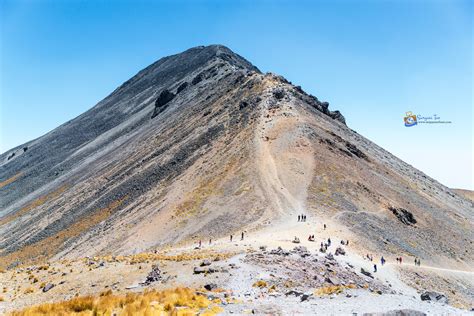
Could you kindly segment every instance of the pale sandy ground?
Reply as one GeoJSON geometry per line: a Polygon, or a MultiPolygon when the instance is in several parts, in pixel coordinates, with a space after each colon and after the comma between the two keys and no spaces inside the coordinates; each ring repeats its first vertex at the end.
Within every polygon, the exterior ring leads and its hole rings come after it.
{"type": "MultiPolygon", "coordinates": [[[[216,282],[231,293],[240,303],[224,305],[224,314],[248,314],[252,312],[259,314],[284,315],[352,315],[356,312],[359,316],[367,312],[381,312],[399,309],[411,309],[425,312],[429,315],[468,315],[473,313],[446,305],[421,301],[416,290],[401,282],[399,274],[400,266],[393,263],[393,258],[387,258],[389,263],[381,268],[374,274],[378,280],[391,285],[397,294],[388,294],[378,295],[365,290],[347,290],[342,294],[323,297],[314,297],[305,303],[293,296],[269,294],[251,286],[257,280],[263,280],[272,278],[256,266],[242,262],[246,250],[266,246],[270,249],[276,248],[291,249],[297,245],[290,241],[296,236],[300,237],[301,244],[309,249],[312,253],[316,253],[321,240],[331,236],[332,244],[328,251],[334,252],[341,239],[350,241],[346,256],[336,256],[337,261],[350,263],[357,272],[362,267],[371,272],[373,263],[363,259],[356,249],[361,246],[351,240],[349,234],[332,222],[327,223],[327,230],[322,230],[322,222],[309,217],[306,223],[298,223],[294,214],[272,223],[258,232],[247,232],[244,241],[240,241],[240,236],[235,236],[232,244],[226,237],[215,241],[210,246],[205,243],[202,250],[194,250],[196,244],[191,244],[172,250],[168,253],[176,253],[211,250],[215,252],[234,251],[242,253],[228,259],[215,263],[221,267],[234,262],[239,269],[223,275],[193,275],[192,270],[194,266],[198,265],[199,261],[168,262],[159,262],[165,277],[171,277],[167,282],[150,286],[158,289],[185,285],[198,288],[209,282],[216,282]],[[310,242],[306,240],[308,234],[316,235],[316,242],[310,242]]],[[[46,294],[36,289],[34,294],[20,294],[29,284],[26,272],[9,271],[0,275],[0,283],[9,289],[4,302],[0,302],[0,312],[48,301],[55,301],[71,298],[76,292],[80,295],[96,294],[110,288],[116,293],[125,293],[129,291],[143,291],[144,287],[136,286],[143,281],[153,262],[131,265],[123,263],[107,263],[105,267],[90,269],[83,261],[71,262],[70,266],[54,262],[48,272],[35,273],[41,281],[48,280],[57,284],[62,280],[65,284],[61,284],[46,294]],[[20,293],[13,302],[9,293],[11,288],[20,286],[20,293]],[[64,277],[61,272],[68,272],[64,277]],[[69,274],[71,268],[75,271],[69,274]]],[[[402,268],[425,270],[435,269],[452,274],[459,274],[471,279],[474,275],[472,271],[456,271],[435,267],[416,267],[407,262],[402,268]]],[[[373,254],[375,259],[379,254],[373,254]]]]}
{"type": "MultiPolygon", "coordinates": [[[[411,309],[425,312],[429,315],[470,315],[474,313],[440,304],[421,301],[416,290],[401,282],[399,272],[401,267],[394,263],[390,262],[382,267],[378,264],[378,271],[375,275],[377,279],[392,286],[398,294],[379,295],[371,293],[365,290],[350,290],[346,292],[354,296],[349,298],[344,295],[334,295],[327,298],[317,298],[306,302],[300,303],[298,298],[281,296],[275,297],[269,296],[255,300],[249,303],[247,307],[263,311],[261,306],[267,306],[268,312],[275,313],[279,308],[282,315],[305,315],[314,314],[327,315],[358,314],[374,312],[384,312],[399,309],[411,309]]],[[[266,231],[264,230],[246,238],[245,244],[254,248],[265,245],[271,248],[281,247],[285,249],[291,249],[296,245],[290,241],[296,236],[302,241],[299,245],[303,245],[313,252],[317,252],[321,238],[331,237],[333,243],[329,250],[333,253],[341,239],[350,239],[348,234],[329,223],[326,231],[322,230],[322,224],[309,221],[305,223],[298,223],[297,220],[288,218],[286,223],[277,224],[266,231]],[[304,238],[311,233],[316,235],[316,242],[309,242],[304,238]]],[[[264,278],[255,267],[239,263],[243,269],[250,271],[250,278],[246,279],[247,273],[241,273],[228,284],[231,289],[240,296],[246,296],[242,293],[252,292],[252,280],[264,278]]],[[[373,268],[373,263],[363,259],[362,256],[350,250],[350,245],[347,256],[337,256],[337,260],[350,263],[358,270],[362,267],[371,272],[373,268]]],[[[424,266],[416,267],[410,263],[403,263],[403,268],[427,270],[436,269],[452,274],[461,275],[472,280],[474,276],[473,271],[463,271],[424,266]]],[[[226,313],[247,311],[236,306],[230,308],[226,313]]],[[[227,240],[222,240],[218,242],[226,245],[227,240]]],[[[390,261],[395,261],[394,259],[385,257],[390,261]]],[[[235,257],[232,261],[239,261],[235,257]]]]}

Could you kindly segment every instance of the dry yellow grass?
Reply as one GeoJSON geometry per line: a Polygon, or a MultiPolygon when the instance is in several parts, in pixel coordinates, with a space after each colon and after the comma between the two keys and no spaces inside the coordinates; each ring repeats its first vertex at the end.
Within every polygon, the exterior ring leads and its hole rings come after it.
{"type": "Polygon", "coordinates": [[[258,280],[260,281],[256,281],[252,286],[254,287],[265,288],[268,286],[267,282],[263,280],[258,280]]]}
{"type": "Polygon", "coordinates": [[[354,289],[357,287],[353,284],[352,284],[344,286],[344,285],[325,286],[317,289],[314,292],[315,295],[320,296],[327,295],[338,294],[342,293],[345,289],[354,289]]]}
{"type": "Polygon", "coordinates": [[[1,188],[13,182],[19,178],[23,173],[21,172],[18,173],[8,179],[5,180],[0,182],[0,188],[1,188]]]}
{"type": "Polygon", "coordinates": [[[34,289],[30,287],[26,289],[25,288],[24,294],[29,294],[34,292],[34,289]]]}
{"type": "Polygon", "coordinates": [[[161,291],[150,291],[142,293],[129,293],[125,295],[114,295],[111,291],[105,292],[96,297],[89,296],[74,298],[70,300],[56,303],[49,303],[23,309],[24,310],[11,312],[9,316],[28,316],[51,315],[110,315],[114,314],[119,315],[194,315],[215,315],[223,310],[205,297],[206,296],[198,295],[194,290],[187,288],[177,288],[161,291]]]}
{"type": "MultiPolygon", "coordinates": [[[[197,251],[193,251],[180,253],[181,254],[170,255],[162,253],[142,253],[131,255],[127,255],[95,257],[93,259],[96,261],[117,262],[127,262],[130,264],[137,264],[154,261],[172,261],[179,262],[184,261],[201,260],[208,259],[217,261],[226,259],[236,255],[236,252],[232,252],[218,253],[214,251],[210,250],[201,250],[197,251]]],[[[88,261],[87,258],[83,260],[88,261]]]]}

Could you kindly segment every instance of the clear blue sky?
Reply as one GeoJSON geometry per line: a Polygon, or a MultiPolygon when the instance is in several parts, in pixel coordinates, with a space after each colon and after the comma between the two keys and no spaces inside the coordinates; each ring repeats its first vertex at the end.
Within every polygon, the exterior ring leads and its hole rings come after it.
{"type": "Polygon", "coordinates": [[[332,109],[339,109],[346,117],[349,126],[414,166],[448,186],[473,189],[473,33],[473,1],[250,1],[44,1],[0,0],[1,37],[0,126],[0,153],[41,135],[90,108],[138,71],[161,57],[179,52],[197,45],[224,44],[248,59],[263,71],[271,71],[283,75],[320,99],[330,102],[332,109]],[[407,110],[424,116],[436,114],[453,124],[404,127],[402,119],[407,110]]]}

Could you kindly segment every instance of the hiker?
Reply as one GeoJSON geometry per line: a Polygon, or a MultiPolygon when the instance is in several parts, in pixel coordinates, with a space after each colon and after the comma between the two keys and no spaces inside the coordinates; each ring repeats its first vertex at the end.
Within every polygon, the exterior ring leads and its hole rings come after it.
{"type": "Polygon", "coordinates": [[[298,215],[298,222],[300,222],[300,215],[298,215]]]}
{"type": "Polygon", "coordinates": [[[209,240],[209,245],[211,245],[212,241],[211,237],[209,240]]]}
{"type": "Polygon", "coordinates": [[[377,272],[377,266],[378,265],[374,264],[374,272],[377,272]]]}
{"type": "Polygon", "coordinates": [[[385,259],[382,255],[381,260],[381,265],[383,266],[384,265],[386,260],[385,259]]]}
{"type": "Polygon", "coordinates": [[[311,241],[311,235],[309,235],[308,240],[309,241],[311,241]]]}
{"type": "Polygon", "coordinates": [[[244,232],[242,232],[241,235],[241,240],[244,240],[244,232]]]}
{"type": "Polygon", "coordinates": [[[332,245],[331,244],[331,240],[332,239],[328,238],[328,246],[332,245]]]}
{"type": "Polygon", "coordinates": [[[397,265],[399,262],[399,257],[396,257],[397,265]]]}
{"type": "Polygon", "coordinates": [[[320,247],[322,249],[324,247],[323,242],[321,242],[320,247]]]}
{"type": "Polygon", "coordinates": [[[421,266],[421,261],[418,257],[418,266],[421,266]]]}
{"type": "Polygon", "coordinates": [[[304,215],[304,222],[306,222],[306,215],[304,215]]]}
{"type": "Polygon", "coordinates": [[[402,257],[399,258],[400,264],[402,264],[402,257]]]}
{"type": "Polygon", "coordinates": [[[230,241],[231,243],[233,239],[233,235],[230,235],[230,241]]]}
{"type": "Polygon", "coordinates": [[[349,244],[349,240],[346,241],[346,246],[350,245],[349,244]]]}
{"type": "Polygon", "coordinates": [[[199,247],[200,249],[202,245],[202,241],[200,240],[199,240],[199,247]]]}
{"type": "Polygon", "coordinates": [[[324,230],[326,230],[326,224],[323,225],[324,230]]]}

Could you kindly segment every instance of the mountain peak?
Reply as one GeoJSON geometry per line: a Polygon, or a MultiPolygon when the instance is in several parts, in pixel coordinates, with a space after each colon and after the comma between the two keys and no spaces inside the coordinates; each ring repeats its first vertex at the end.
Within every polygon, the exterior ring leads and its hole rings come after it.
{"type": "Polygon", "coordinates": [[[229,48],[223,45],[219,44],[214,44],[206,46],[199,46],[191,48],[179,54],[173,56],[178,56],[183,55],[187,57],[192,56],[203,61],[207,60],[207,61],[217,57],[222,59],[239,68],[243,69],[247,69],[253,71],[260,72],[259,69],[252,64],[244,58],[238,54],[234,52],[229,48]]]}
{"type": "Polygon", "coordinates": [[[139,91],[143,91],[154,85],[160,85],[162,82],[171,80],[178,81],[188,74],[218,58],[226,62],[237,69],[259,72],[260,70],[244,58],[223,45],[211,45],[207,46],[199,46],[191,48],[177,54],[164,57],[142,70],[115,90],[111,95],[135,94],[139,91]]]}

